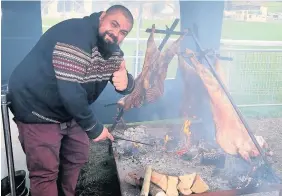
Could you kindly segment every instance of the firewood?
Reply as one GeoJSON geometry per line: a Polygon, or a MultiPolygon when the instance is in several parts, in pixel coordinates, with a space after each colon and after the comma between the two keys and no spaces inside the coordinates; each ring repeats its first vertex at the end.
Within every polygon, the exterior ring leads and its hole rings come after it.
{"type": "Polygon", "coordinates": [[[149,195],[150,185],[152,171],[152,167],[150,165],[146,167],[144,179],[143,185],[142,187],[140,196],[147,196],[149,195]]]}
{"type": "MultiPolygon", "coordinates": [[[[151,182],[150,185],[150,190],[149,192],[151,196],[166,196],[166,193],[159,187],[151,182]]],[[[141,178],[140,181],[142,184],[144,179],[142,178],[141,178]]]]}
{"type": "Polygon", "coordinates": [[[192,192],[195,193],[202,193],[207,191],[208,189],[209,191],[209,187],[198,174],[197,174],[194,182],[191,188],[192,192]]]}
{"type": "Polygon", "coordinates": [[[178,193],[177,187],[178,181],[178,177],[174,176],[168,176],[167,188],[166,193],[167,196],[176,196],[180,195],[178,193]]]}
{"type": "MultiPolygon", "coordinates": [[[[125,180],[126,183],[130,184],[135,187],[140,189],[140,190],[142,189],[142,185],[144,181],[144,178],[143,177],[139,178],[136,176],[131,175],[127,175],[124,180],[125,180]]],[[[165,192],[159,187],[153,183],[151,181],[150,184],[149,192],[151,196],[166,196],[165,192]]]]}
{"type": "Polygon", "coordinates": [[[180,192],[181,193],[184,195],[188,195],[192,194],[191,187],[193,184],[196,177],[196,173],[194,173],[190,174],[181,176],[179,176],[179,181],[180,181],[177,187],[177,188],[180,192]]]}
{"type": "Polygon", "coordinates": [[[153,196],[167,196],[165,192],[160,188],[152,183],[151,182],[150,189],[150,195],[153,196]]]}
{"type": "Polygon", "coordinates": [[[168,180],[166,175],[158,173],[159,172],[153,171],[152,170],[151,182],[152,182],[163,190],[166,191],[167,189],[168,180]]]}

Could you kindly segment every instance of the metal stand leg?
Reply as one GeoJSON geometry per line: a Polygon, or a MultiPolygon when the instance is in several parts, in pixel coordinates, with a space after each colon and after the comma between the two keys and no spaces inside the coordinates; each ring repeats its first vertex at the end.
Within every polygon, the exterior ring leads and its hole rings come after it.
{"type": "Polygon", "coordinates": [[[11,196],[16,196],[15,176],[14,162],[13,155],[12,145],[10,128],[9,115],[8,110],[8,106],[7,95],[5,94],[3,95],[1,95],[1,107],[2,115],[3,127],[5,143],[6,154],[8,170],[9,181],[10,181],[11,196]]]}

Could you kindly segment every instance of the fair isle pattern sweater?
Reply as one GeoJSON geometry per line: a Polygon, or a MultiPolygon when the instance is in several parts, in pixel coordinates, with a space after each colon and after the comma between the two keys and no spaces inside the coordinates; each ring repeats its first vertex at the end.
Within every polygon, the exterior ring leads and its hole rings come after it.
{"type": "Polygon", "coordinates": [[[70,45],[62,43],[57,43],[54,49],[53,54],[53,63],[55,74],[57,79],[64,80],[81,83],[95,82],[96,81],[100,82],[104,80],[108,81],[113,73],[118,70],[121,63],[123,59],[120,55],[122,55],[118,52],[114,52],[108,60],[104,60],[100,53],[98,52],[98,48],[94,47],[92,50],[92,56],[86,53],[77,47],[70,45]]]}
{"type": "MultiPolygon", "coordinates": [[[[89,138],[94,139],[102,132],[103,126],[97,119],[90,106],[99,96],[110,80],[111,83],[112,74],[118,70],[123,58],[123,53],[119,47],[108,49],[102,47],[97,37],[100,12],[91,15],[82,19],[71,19],[60,23],[51,28],[42,36],[38,42],[30,52],[16,68],[11,75],[9,82],[9,90],[11,103],[10,108],[14,115],[16,120],[26,123],[33,124],[62,123],[67,122],[73,119],[87,132],[89,138]]],[[[131,93],[134,88],[134,78],[128,73],[128,86],[126,90],[117,92],[124,95],[131,93]]]]}

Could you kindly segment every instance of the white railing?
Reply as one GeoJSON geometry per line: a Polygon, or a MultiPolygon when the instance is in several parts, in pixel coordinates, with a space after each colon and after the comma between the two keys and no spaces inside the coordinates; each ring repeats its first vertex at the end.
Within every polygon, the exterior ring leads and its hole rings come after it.
{"type": "MultiPolygon", "coordinates": [[[[221,45],[220,54],[225,57],[230,57],[234,60],[230,62],[226,61],[221,61],[227,80],[227,87],[237,103],[239,107],[259,107],[263,106],[267,107],[282,106],[282,41],[258,41],[246,40],[246,43],[242,40],[229,40],[221,39],[221,45]],[[243,45],[243,48],[238,47],[243,45]],[[250,46],[247,49],[246,46],[250,46]]],[[[137,58],[142,62],[143,62],[145,50],[142,55],[136,57],[136,55],[126,55],[125,57],[130,63],[133,58],[135,63],[137,58]]],[[[140,70],[140,63],[139,65],[132,63],[132,72],[136,77],[140,70]]],[[[127,38],[124,44],[129,43],[135,43],[136,38],[127,38]]],[[[139,38],[139,44],[144,44],[147,42],[147,38],[139,38]]],[[[177,61],[170,63],[170,67],[177,67],[177,61]]],[[[155,42],[161,42],[162,38],[155,38],[155,42]]],[[[174,79],[169,72],[167,79],[174,79]]],[[[169,42],[176,40],[171,38],[169,42]]]]}

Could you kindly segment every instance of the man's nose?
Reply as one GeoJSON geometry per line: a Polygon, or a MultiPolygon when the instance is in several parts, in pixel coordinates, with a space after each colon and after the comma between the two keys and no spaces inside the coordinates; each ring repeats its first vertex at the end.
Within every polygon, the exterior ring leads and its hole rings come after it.
{"type": "Polygon", "coordinates": [[[113,35],[116,37],[118,37],[119,31],[120,30],[116,29],[113,31],[113,35]]]}

